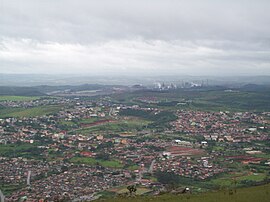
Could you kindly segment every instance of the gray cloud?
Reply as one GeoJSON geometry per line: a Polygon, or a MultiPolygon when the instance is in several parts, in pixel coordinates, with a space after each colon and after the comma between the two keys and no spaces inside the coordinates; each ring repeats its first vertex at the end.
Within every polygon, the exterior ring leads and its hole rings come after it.
{"type": "Polygon", "coordinates": [[[210,75],[270,74],[270,15],[268,11],[270,7],[270,1],[266,0],[255,1],[251,0],[226,1],[206,0],[138,0],[134,1],[118,0],[107,1],[103,0],[79,0],[75,1],[67,0],[46,0],[41,1],[31,0],[2,0],[0,4],[0,73],[85,73],[94,75],[111,74],[135,74],[139,75],[146,74],[150,75],[173,74],[210,75]]]}

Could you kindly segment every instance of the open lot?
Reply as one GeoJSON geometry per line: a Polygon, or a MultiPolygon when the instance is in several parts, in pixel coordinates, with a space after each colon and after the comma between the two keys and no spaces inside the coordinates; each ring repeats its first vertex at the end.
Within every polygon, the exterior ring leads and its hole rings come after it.
{"type": "Polygon", "coordinates": [[[100,124],[95,124],[95,122],[92,122],[91,125],[85,125],[84,127],[77,130],[73,130],[72,132],[74,132],[82,134],[86,134],[100,132],[105,132],[116,133],[130,131],[143,129],[145,127],[152,122],[141,119],[133,119],[123,120],[124,119],[121,120],[101,122],[97,122],[100,124]]]}
{"type": "Polygon", "coordinates": [[[13,117],[29,117],[40,116],[49,114],[58,112],[61,108],[63,106],[57,105],[50,105],[46,106],[42,106],[30,108],[10,108],[0,109],[0,118],[13,117]]]}
{"type": "Polygon", "coordinates": [[[96,165],[98,164],[105,167],[116,168],[122,168],[123,166],[119,161],[115,160],[98,160],[93,158],[83,157],[74,157],[70,159],[71,164],[72,163],[79,164],[96,165]]]}

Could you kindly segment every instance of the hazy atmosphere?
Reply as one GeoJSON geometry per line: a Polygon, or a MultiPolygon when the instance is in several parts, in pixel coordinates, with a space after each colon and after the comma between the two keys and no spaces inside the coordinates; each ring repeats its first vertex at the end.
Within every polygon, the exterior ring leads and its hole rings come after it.
{"type": "Polygon", "coordinates": [[[270,0],[0,0],[0,202],[35,202],[150,202],[269,202],[270,182],[270,0]]]}
{"type": "Polygon", "coordinates": [[[109,75],[192,75],[196,76],[203,75],[221,76],[244,75],[270,75],[270,0],[240,0],[236,1],[198,0],[137,0],[133,1],[121,0],[106,1],[100,0],[93,1],[81,0],[72,1],[66,0],[48,0],[44,1],[28,0],[0,0],[0,73],[37,74],[66,74],[109,75]]]}

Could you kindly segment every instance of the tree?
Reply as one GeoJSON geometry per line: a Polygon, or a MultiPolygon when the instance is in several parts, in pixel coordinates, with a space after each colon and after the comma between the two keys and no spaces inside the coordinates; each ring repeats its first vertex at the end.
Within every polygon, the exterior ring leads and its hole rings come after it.
{"type": "Polygon", "coordinates": [[[175,174],[172,172],[164,172],[160,171],[156,173],[157,180],[161,183],[164,184],[171,184],[176,185],[174,184],[179,184],[180,180],[179,181],[179,176],[175,174]]]}
{"type": "Polygon", "coordinates": [[[110,155],[106,153],[99,153],[96,155],[96,159],[101,160],[109,160],[110,159],[110,155]]]}
{"type": "Polygon", "coordinates": [[[129,190],[129,192],[131,196],[134,192],[135,195],[137,190],[136,185],[129,185],[128,187],[127,185],[128,192],[129,190]]]}

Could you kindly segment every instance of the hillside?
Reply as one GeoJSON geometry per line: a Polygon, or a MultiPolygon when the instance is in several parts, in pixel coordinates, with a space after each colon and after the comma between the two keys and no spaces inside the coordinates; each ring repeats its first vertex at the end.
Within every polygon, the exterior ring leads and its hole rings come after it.
{"type": "Polygon", "coordinates": [[[224,190],[216,192],[196,194],[181,194],[177,195],[171,194],[166,194],[159,196],[146,196],[130,198],[119,198],[121,197],[110,199],[105,200],[101,199],[96,201],[113,202],[124,202],[128,200],[130,202],[147,202],[151,201],[158,202],[179,202],[177,201],[186,202],[232,202],[230,201],[237,202],[268,202],[270,197],[270,185],[268,184],[269,185],[258,186],[256,187],[244,188],[233,190],[231,192],[228,190],[224,190]]]}

